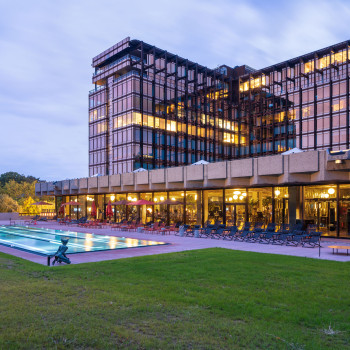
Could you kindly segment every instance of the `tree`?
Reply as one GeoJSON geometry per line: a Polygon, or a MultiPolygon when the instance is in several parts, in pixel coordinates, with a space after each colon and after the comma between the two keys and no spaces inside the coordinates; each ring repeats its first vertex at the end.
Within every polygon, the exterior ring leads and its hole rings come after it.
{"type": "Polygon", "coordinates": [[[18,205],[16,201],[6,194],[0,194],[0,212],[17,212],[18,210],[18,205]]]}
{"type": "Polygon", "coordinates": [[[26,182],[31,183],[38,181],[39,181],[39,179],[32,176],[27,176],[19,174],[16,172],[7,172],[0,175],[0,186],[4,186],[7,183],[12,180],[18,183],[26,182]]]}
{"type": "Polygon", "coordinates": [[[38,206],[36,206],[30,205],[35,202],[32,197],[29,197],[24,199],[22,205],[20,206],[21,212],[21,213],[32,214],[40,214],[41,210],[38,206]]]}
{"type": "Polygon", "coordinates": [[[21,205],[22,205],[24,200],[29,197],[33,197],[36,201],[35,194],[35,182],[33,183],[23,182],[19,183],[14,180],[9,180],[3,187],[1,192],[8,195],[13,199],[19,202],[17,203],[21,205]]]}

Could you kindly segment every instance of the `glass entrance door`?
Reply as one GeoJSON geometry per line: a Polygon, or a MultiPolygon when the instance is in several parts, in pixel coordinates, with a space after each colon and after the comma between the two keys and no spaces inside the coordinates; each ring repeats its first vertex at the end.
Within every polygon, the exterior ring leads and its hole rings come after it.
{"type": "Polygon", "coordinates": [[[244,223],[246,220],[246,208],[245,204],[226,204],[226,225],[229,226],[237,226],[238,228],[242,227],[244,223]]]}
{"type": "Polygon", "coordinates": [[[314,200],[310,200],[306,201],[305,214],[305,224],[317,224],[317,230],[322,232],[325,235],[336,235],[336,229],[337,231],[336,223],[337,225],[336,219],[337,215],[336,210],[336,200],[323,200],[318,199],[314,200]]]}

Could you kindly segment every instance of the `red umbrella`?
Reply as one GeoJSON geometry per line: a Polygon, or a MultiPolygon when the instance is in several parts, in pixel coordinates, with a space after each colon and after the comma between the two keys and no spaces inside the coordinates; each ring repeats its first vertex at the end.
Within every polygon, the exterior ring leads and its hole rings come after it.
{"type": "Polygon", "coordinates": [[[153,202],[142,199],[140,200],[126,204],[129,205],[154,205],[155,203],[153,202]]]}
{"type": "Polygon", "coordinates": [[[82,204],[78,202],[74,201],[70,201],[70,202],[63,203],[62,205],[66,206],[64,205],[66,205],[81,206],[82,204]]]}
{"type": "Polygon", "coordinates": [[[91,211],[91,216],[95,217],[97,213],[96,208],[95,201],[92,202],[91,211]]]}
{"type": "Polygon", "coordinates": [[[110,218],[113,216],[113,212],[112,208],[111,201],[109,200],[106,210],[106,215],[109,219],[110,218]]]}
{"type": "Polygon", "coordinates": [[[64,204],[61,204],[60,208],[59,209],[58,214],[62,214],[63,216],[64,212],[64,204]]]}
{"type": "Polygon", "coordinates": [[[113,205],[126,205],[130,203],[130,201],[126,200],[121,200],[116,202],[110,203],[113,205]]]}
{"type": "Polygon", "coordinates": [[[41,201],[39,202],[38,202],[30,204],[30,205],[34,205],[38,206],[47,205],[52,206],[53,204],[47,202],[41,201]]]}

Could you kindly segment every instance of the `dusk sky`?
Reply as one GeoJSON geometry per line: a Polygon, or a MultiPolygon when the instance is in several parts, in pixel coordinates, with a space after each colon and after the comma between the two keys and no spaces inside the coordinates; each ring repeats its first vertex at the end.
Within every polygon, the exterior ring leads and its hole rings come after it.
{"type": "Polygon", "coordinates": [[[224,64],[232,66],[246,64],[254,68],[261,68],[349,39],[350,1],[250,1],[218,0],[214,1],[196,0],[159,1],[80,0],[41,0],[0,0],[0,172],[13,171],[47,180],[83,177],[88,175],[88,91],[93,88],[91,81],[92,72],[91,61],[93,57],[128,36],[141,40],[211,68],[224,64]]]}

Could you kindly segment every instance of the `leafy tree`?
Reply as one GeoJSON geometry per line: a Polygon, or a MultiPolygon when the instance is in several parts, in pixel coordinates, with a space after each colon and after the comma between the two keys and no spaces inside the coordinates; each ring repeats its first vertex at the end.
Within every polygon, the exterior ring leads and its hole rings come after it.
{"type": "Polygon", "coordinates": [[[32,214],[40,214],[41,210],[42,209],[37,206],[30,205],[35,202],[32,197],[28,197],[24,199],[22,204],[20,208],[21,213],[32,214]]]}
{"type": "Polygon", "coordinates": [[[14,180],[10,180],[10,181],[6,183],[3,187],[1,192],[8,195],[13,199],[17,201],[20,205],[22,205],[24,200],[29,197],[33,197],[36,201],[35,194],[35,183],[33,183],[23,182],[19,183],[14,180]]]}
{"type": "Polygon", "coordinates": [[[6,194],[0,194],[0,212],[17,212],[18,210],[18,205],[16,201],[6,194]]]}
{"type": "Polygon", "coordinates": [[[16,172],[7,172],[0,175],[0,186],[3,186],[7,183],[12,180],[18,183],[25,182],[32,183],[38,181],[39,181],[39,179],[32,176],[27,176],[19,174],[16,172]]]}

